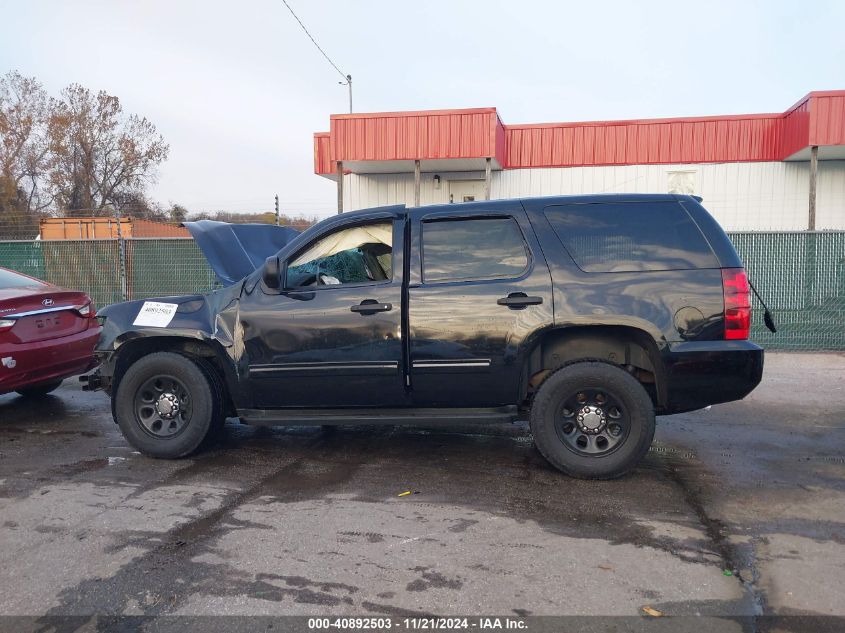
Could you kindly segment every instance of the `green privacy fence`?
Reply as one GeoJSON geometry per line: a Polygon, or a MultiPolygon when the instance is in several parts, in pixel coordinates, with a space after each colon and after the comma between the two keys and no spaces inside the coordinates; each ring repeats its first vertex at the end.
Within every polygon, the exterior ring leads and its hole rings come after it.
{"type": "MultiPolygon", "coordinates": [[[[756,300],[752,338],[769,349],[814,350],[845,350],[845,231],[819,232],[737,232],[729,234],[745,264],[752,281],[772,309],[779,329],[777,334],[770,334],[762,324],[762,310],[756,300]]],[[[122,300],[203,292],[220,286],[202,254],[191,239],[136,239],[123,240],[123,258],[119,240],[0,241],[0,266],[19,271],[70,288],[88,291],[99,307],[122,300]]]]}
{"type": "Polygon", "coordinates": [[[126,258],[131,286],[130,291],[131,297],[135,299],[204,292],[221,286],[215,275],[209,266],[203,254],[192,239],[126,239],[127,249],[126,258]]]}
{"type": "Polygon", "coordinates": [[[815,350],[845,350],[845,231],[824,231],[820,232],[738,232],[729,234],[747,269],[750,279],[773,312],[778,330],[776,334],[771,333],[762,325],[762,309],[755,297],[753,304],[755,308],[752,339],[770,349],[815,350]]]}
{"type": "Polygon", "coordinates": [[[64,287],[85,290],[99,307],[127,299],[139,299],[208,291],[220,285],[194,241],[190,239],[123,239],[123,257],[121,257],[121,242],[117,240],[91,240],[19,241],[0,241],[0,266],[19,271],[64,287]]]}

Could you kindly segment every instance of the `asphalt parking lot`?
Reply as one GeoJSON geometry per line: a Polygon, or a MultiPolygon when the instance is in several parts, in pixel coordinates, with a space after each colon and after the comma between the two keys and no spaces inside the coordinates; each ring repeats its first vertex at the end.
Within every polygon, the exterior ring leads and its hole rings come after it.
{"type": "Polygon", "coordinates": [[[229,421],[224,446],[183,461],[154,461],[133,452],[111,420],[105,395],[83,393],[73,380],[42,401],[30,402],[11,394],[0,397],[0,589],[0,615],[168,614],[365,614],[638,615],[644,606],[674,615],[845,614],[845,366],[845,355],[768,354],[763,384],[745,401],[660,419],[655,444],[643,465],[627,478],[607,482],[577,481],[553,471],[533,449],[525,425],[447,428],[342,428],[330,433],[317,428],[260,429],[229,421]]]}

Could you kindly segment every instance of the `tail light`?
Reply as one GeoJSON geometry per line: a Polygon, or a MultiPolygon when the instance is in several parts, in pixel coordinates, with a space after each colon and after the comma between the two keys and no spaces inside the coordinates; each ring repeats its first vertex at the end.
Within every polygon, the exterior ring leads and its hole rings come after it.
{"type": "Polygon", "coordinates": [[[0,319],[0,332],[2,332],[11,329],[15,325],[16,321],[13,319],[0,319]]]}
{"type": "Polygon", "coordinates": [[[722,276],[723,292],[725,312],[725,340],[748,340],[751,320],[750,288],[746,272],[741,268],[726,268],[721,270],[722,276]]]}
{"type": "Polygon", "coordinates": [[[81,316],[88,318],[96,318],[96,313],[93,302],[88,302],[88,303],[76,309],[81,316]]]}

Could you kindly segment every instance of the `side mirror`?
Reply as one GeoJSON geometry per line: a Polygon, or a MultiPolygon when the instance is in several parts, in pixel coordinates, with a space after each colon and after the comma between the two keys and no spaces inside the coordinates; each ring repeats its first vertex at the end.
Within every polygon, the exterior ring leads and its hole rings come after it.
{"type": "Polygon", "coordinates": [[[266,259],[264,264],[262,276],[264,284],[271,289],[280,290],[283,282],[283,278],[285,270],[285,266],[281,264],[279,257],[274,255],[266,259]]]}

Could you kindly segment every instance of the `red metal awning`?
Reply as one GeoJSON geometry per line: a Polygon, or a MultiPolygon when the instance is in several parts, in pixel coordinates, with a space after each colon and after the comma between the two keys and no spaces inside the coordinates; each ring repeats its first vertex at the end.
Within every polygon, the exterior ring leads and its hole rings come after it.
{"type": "Polygon", "coordinates": [[[471,171],[484,169],[488,157],[493,169],[675,163],[745,162],[807,159],[811,145],[834,149],[820,152],[820,158],[845,158],[841,146],[845,146],[845,90],[811,93],[784,113],[634,120],[514,125],[503,125],[495,108],[331,115],[329,132],[314,134],[315,173],[334,176],[337,161],[343,161],[344,170],[356,173],[413,172],[415,160],[420,160],[423,171],[471,171]]]}

